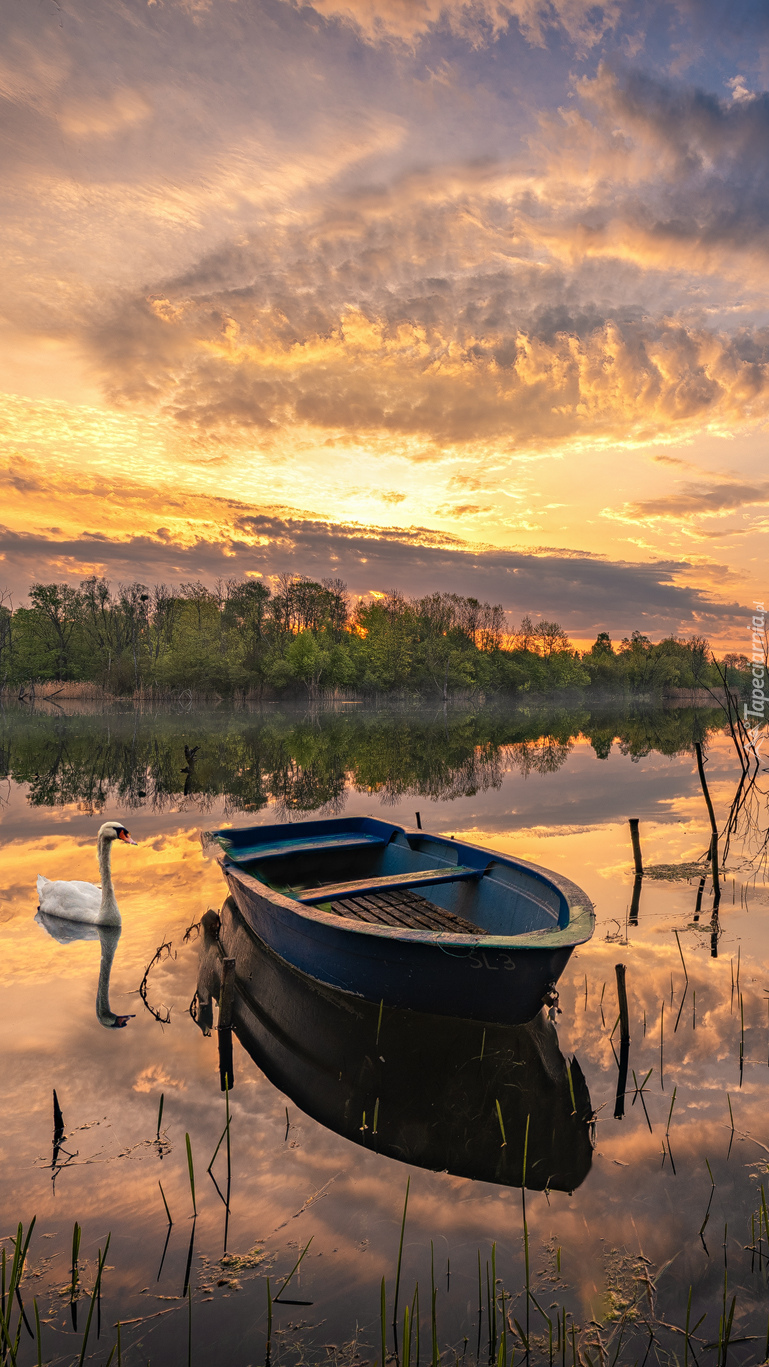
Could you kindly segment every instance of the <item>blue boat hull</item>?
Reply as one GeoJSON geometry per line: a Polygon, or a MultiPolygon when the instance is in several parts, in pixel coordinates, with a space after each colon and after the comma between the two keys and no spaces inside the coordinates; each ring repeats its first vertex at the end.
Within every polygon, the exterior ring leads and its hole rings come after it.
{"type": "Polygon", "coordinates": [[[504,1024],[525,1024],[557,999],[555,987],[576,945],[590,938],[594,924],[592,907],[584,893],[568,880],[532,864],[448,838],[414,832],[366,817],[216,832],[211,835],[223,848],[222,867],[231,895],[251,932],[271,951],[311,979],[368,1001],[419,1012],[504,1024]],[[425,895],[432,906],[457,919],[458,931],[355,920],[344,899],[367,895],[367,890],[407,886],[425,895]],[[317,861],[309,884],[301,885],[302,860],[317,861]]]}
{"type": "Polygon", "coordinates": [[[239,871],[226,870],[229,891],[252,933],[284,960],[315,980],[373,1002],[384,1001],[390,1006],[433,1014],[520,1025],[533,1019],[549,998],[572,952],[572,948],[503,950],[390,941],[384,958],[380,939],[360,931],[353,936],[344,929],[299,920],[247,888],[239,871]]]}

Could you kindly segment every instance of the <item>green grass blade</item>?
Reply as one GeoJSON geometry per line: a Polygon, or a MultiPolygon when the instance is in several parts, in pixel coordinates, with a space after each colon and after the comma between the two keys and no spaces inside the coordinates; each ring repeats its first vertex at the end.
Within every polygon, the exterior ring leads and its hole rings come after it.
{"type": "Polygon", "coordinates": [[[103,1270],[106,1259],[111,1237],[108,1233],[103,1255],[100,1249],[98,1255],[98,1270],[90,1302],[81,1351],[78,1361],[78,1367],[83,1367],[94,1309],[100,1288],[103,1270]]]}

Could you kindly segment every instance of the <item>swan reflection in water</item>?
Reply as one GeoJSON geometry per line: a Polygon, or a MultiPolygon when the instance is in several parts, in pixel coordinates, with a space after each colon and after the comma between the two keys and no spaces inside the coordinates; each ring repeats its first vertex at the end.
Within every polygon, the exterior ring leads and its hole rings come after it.
{"type": "Polygon", "coordinates": [[[101,945],[100,965],[96,1003],[96,1014],[100,1024],[106,1028],[124,1028],[133,1015],[117,1015],[112,1011],[109,998],[110,976],[117,947],[121,934],[121,925],[101,925],[69,920],[39,910],[34,918],[54,940],[63,945],[82,940],[99,940],[101,945]]]}
{"type": "Polygon", "coordinates": [[[506,1185],[572,1191],[584,1181],[592,1164],[592,1108],[586,1081],[576,1057],[569,1065],[559,1049],[556,1028],[544,1011],[526,1026],[501,1026],[381,1007],[313,981],[278,959],[252,936],[231,899],[226,900],[220,916],[211,911],[202,919],[196,1020],[205,1035],[212,1032],[214,999],[219,997],[224,956],[236,959],[233,1029],[239,1041],[269,1080],[311,1117],[353,1142],[416,1166],[506,1185]],[[524,1180],[524,1148],[528,1136],[524,1180]]]}

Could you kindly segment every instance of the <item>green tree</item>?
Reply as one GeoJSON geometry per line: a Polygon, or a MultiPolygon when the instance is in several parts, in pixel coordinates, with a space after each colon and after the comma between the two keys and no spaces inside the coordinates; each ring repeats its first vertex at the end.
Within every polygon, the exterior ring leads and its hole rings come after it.
{"type": "Polygon", "coordinates": [[[31,586],[29,595],[32,605],[29,624],[33,633],[37,635],[42,649],[52,657],[54,664],[52,677],[67,680],[73,677],[73,639],[82,619],[82,600],[79,592],[66,583],[35,583],[31,586]]]}

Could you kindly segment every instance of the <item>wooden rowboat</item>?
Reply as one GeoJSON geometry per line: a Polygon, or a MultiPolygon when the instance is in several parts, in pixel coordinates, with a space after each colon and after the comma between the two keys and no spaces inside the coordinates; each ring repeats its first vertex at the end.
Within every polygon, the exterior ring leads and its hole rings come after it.
{"type": "Polygon", "coordinates": [[[372,1002],[429,1013],[511,1024],[524,1024],[557,1000],[556,984],[575,946],[588,940],[594,929],[593,907],[586,895],[568,879],[528,862],[445,837],[367,817],[353,817],[205,832],[204,843],[214,842],[230,892],[251,931],[279,957],[315,980],[372,1002]]]}

